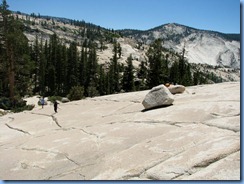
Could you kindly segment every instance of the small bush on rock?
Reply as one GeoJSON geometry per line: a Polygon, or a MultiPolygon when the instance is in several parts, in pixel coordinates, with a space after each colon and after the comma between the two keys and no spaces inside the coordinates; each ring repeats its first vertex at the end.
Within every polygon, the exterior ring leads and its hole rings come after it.
{"type": "Polygon", "coordinates": [[[75,86],[73,87],[72,87],[69,93],[68,98],[69,99],[72,101],[77,100],[81,100],[84,96],[84,88],[80,86],[75,86]]]}
{"type": "Polygon", "coordinates": [[[7,110],[11,110],[13,112],[21,112],[25,110],[31,110],[35,107],[32,105],[26,105],[26,101],[25,101],[22,99],[16,99],[12,100],[8,98],[4,97],[3,97],[1,98],[0,99],[0,109],[7,110]]]}
{"type": "MultiPolygon", "coordinates": [[[[51,96],[47,98],[49,99],[48,100],[53,103],[56,101],[61,101],[62,99],[62,97],[60,96],[51,96]]],[[[38,102],[41,106],[40,102],[41,101],[38,102]]]]}
{"type": "Polygon", "coordinates": [[[12,105],[11,106],[11,102],[9,98],[3,97],[1,98],[0,99],[0,109],[6,110],[10,110],[12,105]]]}

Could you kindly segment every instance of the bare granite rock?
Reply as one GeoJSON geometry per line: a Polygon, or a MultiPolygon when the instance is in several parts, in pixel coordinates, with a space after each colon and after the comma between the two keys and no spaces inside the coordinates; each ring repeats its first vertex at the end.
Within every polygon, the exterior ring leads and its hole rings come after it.
{"type": "Polygon", "coordinates": [[[145,111],[141,103],[149,91],[145,91],[112,95],[93,98],[61,104],[58,113],[54,114],[52,105],[47,105],[43,109],[38,105],[31,111],[13,114],[8,114],[0,117],[0,180],[240,180],[240,82],[187,87],[185,93],[174,95],[174,105],[162,108],[145,111]]]}
{"type": "Polygon", "coordinates": [[[177,94],[182,93],[185,91],[185,86],[181,85],[171,85],[168,87],[169,91],[173,94],[177,94]]]}
{"type": "Polygon", "coordinates": [[[162,106],[167,106],[172,105],[173,101],[174,101],[174,97],[169,90],[165,85],[160,85],[151,89],[147,95],[145,97],[142,103],[144,107],[146,110],[162,106]]]}

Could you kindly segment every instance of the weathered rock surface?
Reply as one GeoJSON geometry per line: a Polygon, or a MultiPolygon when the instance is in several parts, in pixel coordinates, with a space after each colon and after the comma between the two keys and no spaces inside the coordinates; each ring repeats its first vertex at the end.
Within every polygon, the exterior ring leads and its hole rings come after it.
{"type": "Polygon", "coordinates": [[[174,100],[174,96],[171,93],[168,88],[163,85],[159,85],[151,89],[149,92],[145,97],[142,103],[145,109],[150,109],[162,106],[167,106],[172,104],[174,100]]]}
{"type": "Polygon", "coordinates": [[[185,86],[181,85],[170,85],[168,88],[171,93],[174,94],[183,93],[185,90],[185,86]]]}
{"type": "Polygon", "coordinates": [[[149,91],[129,93],[92,98],[84,100],[61,104],[58,113],[54,114],[52,105],[48,105],[43,108],[36,106],[34,110],[15,114],[10,114],[0,117],[0,179],[5,180],[128,180],[221,180],[240,180],[240,83],[224,83],[220,84],[187,87],[185,92],[174,96],[175,100],[172,106],[151,110],[143,112],[142,100],[149,91]]]}

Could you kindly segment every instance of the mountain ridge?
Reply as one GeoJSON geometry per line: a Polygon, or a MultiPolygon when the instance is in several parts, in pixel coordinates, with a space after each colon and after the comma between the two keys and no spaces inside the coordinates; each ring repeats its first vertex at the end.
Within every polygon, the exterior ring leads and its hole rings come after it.
{"type": "Polygon", "coordinates": [[[231,34],[226,34],[213,31],[200,30],[198,29],[174,23],[169,24],[165,24],[161,26],[156,27],[148,31],[144,32],[137,32],[133,34],[127,35],[132,37],[138,41],[144,44],[150,44],[153,40],[158,39],[163,39],[163,45],[165,48],[172,49],[177,52],[182,52],[183,48],[189,52],[185,55],[191,63],[205,63],[216,66],[217,65],[229,66],[233,68],[240,68],[240,46],[239,35],[231,34]]]}
{"type": "MultiPolygon", "coordinates": [[[[153,31],[161,28],[168,25],[173,25],[187,27],[185,28],[192,29],[197,31],[208,32],[212,32],[213,34],[217,34],[221,35],[227,39],[232,40],[240,41],[241,40],[241,36],[240,33],[225,33],[217,31],[212,30],[208,30],[196,28],[189,26],[173,22],[174,23],[168,23],[157,26],[146,30],[130,29],[120,29],[115,31],[124,32],[128,32],[126,31],[135,32],[140,32],[140,33],[144,32],[153,31]]],[[[130,33],[133,34],[137,34],[135,33],[130,33]]]]}
{"type": "Polygon", "coordinates": [[[102,26],[98,25],[95,24],[90,22],[86,22],[85,20],[72,19],[63,17],[52,16],[46,15],[37,15],[34,13],[31,14],[25,13],[18,11],[11,11],[12,13],[25,15],[28,16],[34,15],[35,16],[41,18],[47,18],[54,19],[58,20],[65,21],[68,23],[70,23],[72,21],[77,21],[84,22],[88,24],[91,24],[95,26],[99,27],[103,29],[108,29],[106,30],[112,29],[119,32],[124,31],[130,30],[131,31],[145,32],[154,30],[155,29],[162,27],[166,25],[175,24],[173,25],[183,26],[188,28],[193,29],[200,31],[205,31],[210,32],[217,33],[225,35],[234,35],[238,36],[238,41],[240,41],[241,37],[240,39],[241,34],[239,33],[226,33],[218,31],[196,28],[179,23],[177,23],[175,22],[162,24],[158,26],[155,26],[155,27],[143,30],[137,29],[129,29],[131,28],[120,29],[106,28],[102,26]]]}
{"type": "Polygon", "coordinates": [[[240,47],[239,34],[228,34],[194,28],[176,23],[170,23],[161,25],[145,31],[132,29],[116,30],[107,29],[97,25],[83,21],[74,20],[63,18],[48,16],[35,15],[35,14],[30,15],[19,12],[16,12],[18,17],[25,23],[25,34],[30,42],[34,43],[36,36],[44,41],[49,39],[50,35],[55,33],[62,39],[64,43],[69,44],[75,40],[80,48],[87,40],[91,40],[96,44],[99,63],[105,63],[109,62],[113,56],[113,43],[115,39],[122,47],[122,54],[118,62],[125,63],[128,57],[132,54],[134,66],[138,67],[142,61],[145,61],[146,56],[146,52],[150,44],[156,39],[162,39],[163,43],[162,46],[172,52],[181,53],[184,48],[186,51],[185,58],[191,63],[197,64],[201,71],[206,70],[205,65],[211,65],[206,68],[210,68],[211,72],[217,73],[225,81],[238,81],[241,73],[235,70],[240,70],[240,47]],[[223,68],[216,72],[216,70],[211,67],[223,68]],[[234,70],[234,74],[227,72],[234,70]],[[91,36],[87,34],[93,32],[91,36]]]}

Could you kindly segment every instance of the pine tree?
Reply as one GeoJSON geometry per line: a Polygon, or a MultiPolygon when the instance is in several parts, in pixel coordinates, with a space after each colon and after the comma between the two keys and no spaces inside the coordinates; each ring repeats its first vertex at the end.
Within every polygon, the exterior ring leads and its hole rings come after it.
{"type": "Polygon", "coordinates": [[[178,62],[175,61],[170,69],[170,82],[177,83],[179,83],[180,78],[179,73],[179,66],[178,62]]]}
{"type": "Polygon", "coordinates": [[[97,60],[96,49],[95,47],[91,45],[89,51],[89,55],[87,65],[87,85],[85,86],[86,88],[87,95],[91,97],[92,97],[98,94],[96,87],[97,87],[98,79],[98,65],[97,60]]]}
{"type": "Polygon", "coordinates": [[[50,37],[49,43],[47,57],[47,69],[46,76],[47,94],[50,95],[55,95],[56,93],[57,86],[56,81],[57,81],[56,72],[56,65],[58,61],[57,60],[57,55],[58,45],[59,41],[57,36],[58,35],[54,34],[50,37]]]}
{"type": "Polygon", "coordinates": [[[56,88],[55,90],[57,95],[62,95],[62,93],[64,92],[63,85],[64,87],[64,82],[65,76],[64,78],[65,72],[65,68],[64,68],[66,63],[65,58],[64,54],[63,56],[63,51],[62,46],[63,45],[59,44],[57,46],[57,61],[55,66],[56,78],[56,88]]]}
{"type": "Polygon", "coordinates": [[[194,71],[193,78],[193,83],[194,85],[198,85],[199,77],[199,72],[197,70],[195,73],[194,71]]]}
{"type": "Polygon", "coordinates": [[[190,64],[187,64],[186,69],[186,71],[184,76],[183,83],[182,84],[186,86],[190,86],[193,85],[193,78],[192,77],[190,64]]]}
{"type": "Polygon", "coordinates": [[[122,49],[120,43],[118,43],[117,46],[118,53],[118,57],[121,58],[122,53],[122,49]]]}
{"type": "Polygon", "coordinates": [[[169,75],[169,56],[170,55],[166,54],[165,59],[163,61],[163,68],[164,82],[170,82],[169,75]]]}
{"type": "Polygon", "coordinates": [[[106,95],[107,93],[106,77],[106,75],[105,71],[103,67],[105,66],[103,65],[99,65],[99,73],[98,86],[98,90],[100,95],[106,95]]]}
{"type": "Polygon", "coordinates": [[[87,71],[86,67],[87,69],[87,49],[83,47],[81,51],[81,53],[79,65],[79,82],[81,86],[85,86],[86,82],[87,71]]]}
{"type": "Polygon", "coordinates": [[[26,65],[31,63],[23,61],[29,58],[25,57],[29,54],[28,51],[28,40],[24,34],[23,31],[23,26],[19,21],[15,20],[8,9],[8,5],[6,1],[7,0],[3,0],[1,5],[0,6],[0,31],[1,57],[2,67],[6,72],[6,77],[8,80],[2,82],[6,83],[2,86],[9,86],[9,93],[5,95],[9,96],[12,100],[14,100],[14,96],[17,95],[18,91],[16,91],[17,87],[16,85],[18,82],[16,84],[16,76],[18,76],[20,80],[21,76],[20,70],[26,65]]]}
{"type": "Polygon", "coordinates": [[[39,78],[39,73],[38,73],[40,69],[40,54],[39,43],[37,35],[36,36],[33,47],[32,52],[32,59],[34,60],[35,66],[33,67],[35,67],[34,71],[33,75],[34,73],[34,92],[38,92],[37,91],[39,92],[37,88],[39,79],[38,76],[39,78]]]}
{"type": "Polygon", "coordinates": [[[32,95],[32,79],[31,77],[34,71],[34,64],[32,60],[31,59],[29,51],[28,43],[26,43],[26,48],[23,48],[25,53],[17,60],[16,71],[15,69],[16,74],[15,79],[15,88],[16,94],[20,97],[22,97],[26,95],[32,95]]]}
{"type": "Polygon", "coordinates": [[[6,53],[6,32],[7,16],[9,15],[9,11],[7,10],[8,6],[6,2],[4,0],[0,6],[0,13],[1,11],[0,20],[0,96],[8,96],[8,94],[7,92],[9,91],[8,86],[8,80],[6,80],[7,76],[7,70],[6,53]],[[4,17],[6,18],[3,18],[4,17]]]}
{"type": "Polygon", "coordinates": [[[47,59],[45,54],[45,50],[42,39],[40,45],[40,59],[39,74],[39,90],[41,91],[39,91],[42,96],[46,95],[45,94],[45,84],[46,78],[45,80],[46,71],[47,59]]]}
{"type": "Polygon", "coordinates": [[[60,72],[61,90],[61,94],[64,95],[68,93],[69,89],[67,88],[68,84],[68,78],[67,80],[68,72],[68,60],[67,49],[65,45],[62,45],[61,48],[61,58],[60,63],[61,61],[60,67],[61,71],[60,72]]]}
{"type": "Polygon", "coordinates": [[[146,82],[148,74],[148,72],[146,62],[142,61],[139,66],[139,70],[137,74],[137,76],[139,80],[137,90],[143,90],[147,89],[146,82]]]}
{"type": "Polygon", "coordinates": [[[162,41],[159,39],[157,39],[151,44],[149,49],[147,53],[149,68],[147,82],[149,88],[151,88],[160,84],[164,83],[165,82],[164,78],[165,78],[164,70],[165,72],[164,66],[165,66],[163,58],[162,49],[163,51],[162,45],[162,41]]]}
{"type": "Polygon", "coordinates": [[[117,92],[121,91],[120,90],[120,76],[119,72],[118,55],[118,49],[116,41],[114,44],[114,48],[113,50],[114,54],[112,60],[110,64],[109,71],[109,77],[110,83],[109,81],[110,90],[109,90],[111,94],[117,92]]]}
{"type": "Polygon", "coordinates": [[[74,42],[73,41],[70,45],[69,49],[68,50],[68,74],[67,78],[69,79],[68,82],[69,89],[74,86],[78,86],[79,85],[78,68],[79,64],[78,66],[78,55],[77,44],[74,42]]]}
{"type": "Polygon", "coordinates": [[[8,9],[9,6],[8,5],[6,1],[7,0],[3,0],[1,5],[0,6],[0,13],[1,17],[0,18],[2,19],[0,22],[0,39],[1,37],[0,43],[2,46],[1,48],[2,52],[1,59],[2,65],[2,69],[6,71],[6,75],[4,78],[8,77],[7,78],[9,79],[3,82],[7,83],[3,86],[9,86],[9,94],[5,94],[11,97],[13,100],[14,94],[15,77],[14,68],[14,59],[13,55],[14,55],[13,51],[13,47],[14,46],[10,45],[9,34],[13,33],[9,31],[11,30],[10,26],[10,20],[11,22],[10,12],[8,9]]]}
{"type": "Polygon", "coordinates": [[[125,68],[125,70],[123,76],[122,84],[123,90],[127,91],[125,92],[130,92],[135,90],[134,81],[134,68],[132,62],[132,55],[130,55],[127,59],[126,64],[128,65],[125,68]]]}

